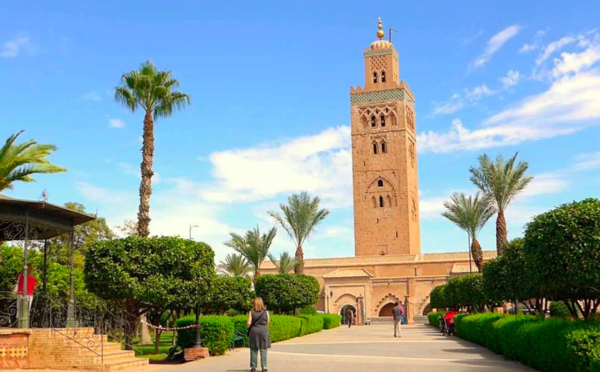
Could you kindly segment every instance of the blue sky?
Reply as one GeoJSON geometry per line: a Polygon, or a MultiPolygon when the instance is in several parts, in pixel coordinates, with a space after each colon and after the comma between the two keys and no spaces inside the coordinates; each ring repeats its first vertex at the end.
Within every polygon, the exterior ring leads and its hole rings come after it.
{"type": "MultiPolygon", "coordinates": [[[[238,1],[216,2],[157,1],[133,2],[111,1],[76,1],[28,2],[0,1],[0,134],[5,137],[25,128],[24,138],[58,145],[51,161],[69,169],[68,173],[38,177],[38,183],[16,185],[10,196],[37,199],[45,188],[54,204],[77,200],[106,218],[113,227],[136,216],[142,124],[142,113],[130,113],[111,98],[122,73],[137,68],[142,61],[151,60],[161,69],[170,69],[192,99],[192,107],[156,123],[155,191],[152,200],[152,233],[188,235],[188,225],[196,225],[193,238],[210,242],[220,259],[230,250],[222,245],[230,231],[242,232],[259,224],[262,230],[274,225],[265,212],[274,209],[291,193],[304,190],[321,197],[332,213],[305,247],[306,257],[350,256],[354,254],[349,123],[349,87],[364,84],[362,52],[375,38],[377,17],[381,15],[385,28],[397,28],[393,41],[400,55],[400,75],[416,95],[423,253],[466,250],[466,235],[440,216],[443,201],[454,191],[475,192],[467,173],[480,154],[512,156],[518,150],[520,159],[528,161],[535,180],[524,195],[516,199],[508,211],[509,237],[520,236],[529,218],[562,203],[600,195],[600,33],[597,29],[600,9],[595,1],[491,2],[311,1],[294,2],[238,1]]],[[[480,235],[484,249],[495,249],[494,224],[491,220],[480,235]]],[[[273,251],[293,250],[293,245],[280,229],[273,251]]]]}

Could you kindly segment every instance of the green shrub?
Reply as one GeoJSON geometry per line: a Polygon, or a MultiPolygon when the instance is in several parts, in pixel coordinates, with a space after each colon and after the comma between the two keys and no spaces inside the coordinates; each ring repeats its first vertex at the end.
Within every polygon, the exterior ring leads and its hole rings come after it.
{"type": "Polygon", "coordinates": [[[302,326],[303,320],[298,317],[279,315],[270,315],[270,325],[269,330],[271,338],[271,342],[276,342],[298,337],[301,333],[302,326]]]}
{"type": "Polygon", "coordinates": [[[439,327],[439,318],[447,313],[444,311],[439,311],[437,312],[431,312],[427,314],[428,318],[429,324],[435,327],[439,327]]]}
{"type": "Polygon", "coordinates": [[[578,372],[591,371],[600,371],[600,327],[596,326],[591,329],[580,329],[572,332],[566,336],[567,348],[575,355],[578,360],[577,369],[578,372]]]}
{"type": "Polygon", "coordinates": [[[571,318],[571,314],[566,305],[563,301],[553,301],[550,305],[550,313],[551,317],[556,318],[571,318]]]}
{"type": "MultiPolygon", "coordinates": [[[[219,316],[200,316],[200,335],[202,342],[202,346],[208,348],[211,355],[223,355],[227,351],[230,341],[234,335],[234,322],[229,317],[219,316]]],[[[188,329],[186,330],[179,330],[177,336],[177,345],[183,349],[188,348],[193,346],[195,341],[195,329],[188,329]]],[[[176,324],[177,328],[195,324],[195,316],[191,315],[178,319],[176,324]]]]}
{"type": "Polygon", "coordinates": [[[323,315],[318,315],[323,318],[323,329],[330,329],[334,328],[339,327],[341,326],[342,316],[337,314],[321,314],[323,315]]]}
{"type": "Polygon", "coordinates": [[[493,313],[484,313],[480,314],[461,317],[460,316],[458,324],[455,319],[456,328],[456,332],[458,336],[469,341],[479,344],[483,346],[487,346],[486,336],[490,336],[491,328],[491,324],[504,316],[503,314],[493,313]]]}
{"type": "Polygon", "coordinates": [[[300,314],[305,315],[316,315],[317,313],[316,308],[315,310],[314,306],[306,306],[300,310],[300,314]]]}
{"type": "Polygon", "coordinates": [[[262,297],[267,308],[278,313],[286,313],[291,314],[296,309],[303,308],[317,303],[319,299],[320,286],[317,280],[312,276],[300,274],[278,274],[274,275],[262,275],[256,280],[255,287],[256,295],[262,297]]]}
{"type": "Polygon", "coordinates": [[[324,319],[320,316],[301,315],[297,317],[303,319],[302,327],[300,331],[301,336],[308,334],[319,332],[323,329],[324,323],[324,319]]]}
{"type": "Polygon", "coordinates": [[[234,309],[230,309],[225,312],[225,315],[231,317],[235,317],[241,314],[240,313],[238,310],[234,309]]]}
{"type": "Polygon", "coordinates": [[[538,321],[535,316],[521,314],[514,316],[506,316],[493,323],[494,334],[493,337],[497,338],[497,343],[493,344],[499,346],[498,350],[493,350],[493,351],[504,355],[507,359],[518,360],[518,352],[515,340],[515,335],[521,326],[527,323],[538,321]]]}
{"type": "Polygon", "coordinates": [[[446,301],[444,297],[444,291],[446,287],[446,285],[445,284],[436,287],[431,290],[430,295],[430,301],[431,307],[437,309],[438,311],[447,307],[446,301]]]}

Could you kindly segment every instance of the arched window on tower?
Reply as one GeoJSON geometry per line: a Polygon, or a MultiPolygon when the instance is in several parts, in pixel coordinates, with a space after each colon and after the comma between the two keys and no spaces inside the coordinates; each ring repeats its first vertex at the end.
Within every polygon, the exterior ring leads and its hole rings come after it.
{"type": "Polygon", "coordinates": [[[382,71],[381,74],[381,82],[384,83],[386,82],[386,76],[385,71],[382,71]]]}
{"type": "Polygon", "coordinates": [[[376,127],[376,119],[374,115],[372,116],[371,117],[371,127],[376,127]]]}
{"type": "Polygon", "coordinates": [[[378,147],[377,143],[373,143],[373,152],[374,154],[378,154],[378,147]]]}
{"type": "Polygon", "coordinates": [[[378,180],[377,185],[378,183],[378,187],[383,187],[384,185],[383,180],[378,180]]]}
{"type": "Polygon", "coordinates": [[[386,200],[387,198],[387,203],[389,207],[392,207],[392,204],[390,195],[387,195],[386,200]]]}
{"type": "Polygon", "coordinates": [[[387,153],[387,146],[385,142],[382,142],[381,147],[381,152],[383,153],[387,153]]]}
{"type": "Polygon", "coordinates": [[[377,72],[373,72],[373,83],[377,83],[378,81],[378,79],[377,72]]]}
{"type": "Polygon", "coordinates": [[[379,196],[379,207],[382,208],[384,207],[384,200],[383,196],[379,196]]]}
{"type": "Polygon", "coordinates": [[[374,209],[375,208],[377,207],[377,202],[375,197],[373,195],[372,199],[372,203],[374,209]]]}
{"type": "Polygon", "coordinates": [[[380,117],[380,123],[381,127],[385,127],[386,121],[385,122],[385,117],[386,116],[382,115],[380,117]]]}

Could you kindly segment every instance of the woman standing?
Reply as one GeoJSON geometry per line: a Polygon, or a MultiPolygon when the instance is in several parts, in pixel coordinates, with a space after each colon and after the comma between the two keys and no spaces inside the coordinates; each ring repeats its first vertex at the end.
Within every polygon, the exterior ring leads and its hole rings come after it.
{"type": "Polygon", "coordinates": [[[271,347],[270,341],[269,328],[270,319],[269,314],[265,308],[262,298],[256,297],[254,301],[253,309],[250,311],[247,324],[249,334],[251,371],[255,372],[257,367],[257,362],[258,350],[260,350],[262,371],[267,372],[267,348],[271,347]]]}

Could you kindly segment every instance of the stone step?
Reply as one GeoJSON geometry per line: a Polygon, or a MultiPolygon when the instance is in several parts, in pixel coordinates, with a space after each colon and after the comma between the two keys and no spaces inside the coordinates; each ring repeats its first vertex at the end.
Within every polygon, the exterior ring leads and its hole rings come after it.
{"type": "Polygon", "coordinates": [[[121,362],[131,361],[136,360],[135,353],[134,351],[120,351],[118,352],[104,352],[103,357],[99,356],[94,356],[94,362],[99,364],[103,363],[104,364],[111,364],[121,362]]]}
{"type": "Polygon", "coordinates": [[[138,368],[146,366],[149,364],[149,360],[145,358],[138,358],[127,361],[113,363],[103,364],[103,372],[110,372],[114,371],[127,369],[132,368],[138,368]]]}

